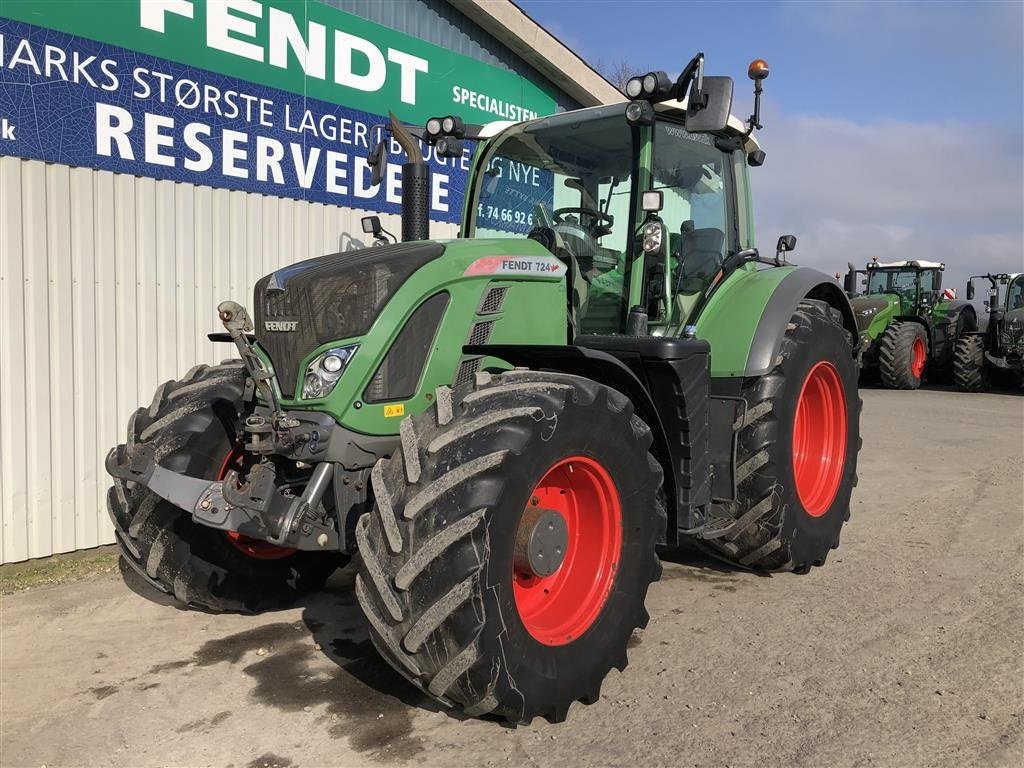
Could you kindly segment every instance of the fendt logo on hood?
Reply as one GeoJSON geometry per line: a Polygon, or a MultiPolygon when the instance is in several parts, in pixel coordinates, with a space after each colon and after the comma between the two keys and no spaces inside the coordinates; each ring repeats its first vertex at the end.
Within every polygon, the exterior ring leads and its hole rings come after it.
{"type": "Polygon", "coordinates": [[[275,332],[292,332],[297,330],[298,321],[272,320],[268,320],[264,322],[265,330],[275,332]]]}

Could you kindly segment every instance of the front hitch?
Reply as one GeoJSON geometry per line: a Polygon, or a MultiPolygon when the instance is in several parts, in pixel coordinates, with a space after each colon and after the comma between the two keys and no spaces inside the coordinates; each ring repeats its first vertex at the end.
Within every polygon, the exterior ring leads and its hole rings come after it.
{"type": "Polygon", "coordinates": [[[245,308],[235,301],[223,301],[218,306],[218,315],[239,353],[241,359],[254,383],[273,413],[275,422],[281,412],[274,388],[274,373],[267,369],[263,362],[255,352],[247,334],[254,331],[254,326],[245,308]]]}
{"type": "Polygon", "coordinates": [[[274,468],[268,464],[258,464],[249,472],[246,482],[240,484],[237,472],[231,470],[224,479],[211,481],[180,474],[160,466],[151,447],[138,444],[130,455],[125,445],[120,445],[110,451],[105,460],[106,471],[112,476],[144,486],[157,495],[192,515],[193,520],[208,527],[235,532],[280,546],[306,550],[339,550],[340,542],[337,530],[320,513],[320,503],[331,482],[334,466],[328,462],[318,463],[302,496],[298,497],[285,493],[276,485],[274,468]]]}

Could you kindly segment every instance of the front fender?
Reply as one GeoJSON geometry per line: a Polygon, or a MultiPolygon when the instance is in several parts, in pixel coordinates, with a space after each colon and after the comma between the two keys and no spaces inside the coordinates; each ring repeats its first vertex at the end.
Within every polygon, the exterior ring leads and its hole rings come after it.
{"type": "Polygon", "coordinates": [[[825,274],[811,268],[787,266],[761,270],[745,269],[736,271],[715,292],[697,321],[697,335],[711,344],[711,377],[750,377],[765,375],[773,368],[786,330],[791,318],[801,301],[807,298],[825,301],[842,314],[844,327],[856,338],[857,329],[852,308],[842,288],[825,274]]]}

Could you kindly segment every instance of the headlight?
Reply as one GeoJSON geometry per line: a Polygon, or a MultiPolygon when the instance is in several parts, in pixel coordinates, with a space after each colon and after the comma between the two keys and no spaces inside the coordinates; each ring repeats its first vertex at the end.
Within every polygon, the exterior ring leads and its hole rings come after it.
{"type": "Polygon", "coordinates": [[[645,253],[650,254],[655,254],[660,252],[662,245],[663,235],[662,230],[663,228],[661,224],[654,222],[648,222],[643,229],[643,238],[642,247],[645,253]]]}
{"type": "Polygon", "coordinates": [[[345,368],[357,349],[358,345],[333,348],[322,353],[311,362],[306,370],[303,382],[302,399],[313,399],[327,396],[332,392],[345,368]]]}
{"type": "Polygon", "coordinates": [[[634,99],[640,95],[643,89],[643,79],[639,77],[633,77],[628,80],[626,85],[625,92],[629,98],[634,99]]]}

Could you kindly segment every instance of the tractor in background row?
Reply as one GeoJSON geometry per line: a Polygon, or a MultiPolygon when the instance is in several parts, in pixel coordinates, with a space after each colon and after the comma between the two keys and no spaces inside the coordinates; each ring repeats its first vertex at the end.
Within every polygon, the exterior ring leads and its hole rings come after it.
{"type": "Polygon", "coordinates": [[[989,298],[984,302],[989,314],[986,330],[966,333],[957,340],[954,355],[954,384],[962,391],[980,391],[987,388],[992,379],[1002,377],[1010,380],[1024,389],[1024,273],[972,275],[967,284],[967,299],[975,297],[974,279],[986,279],[989,283],[989,298]],[[1002,302],[999,297],[1001,286],[1005,286],[1002,302]]]}
{"type": "MultiPolygon", "coordinates": [[[[277,270],[256,282],[252,316],[234,300],[218,306],[220,318],[241,359],[192,369],[178,382],[168,382],[129,421],[126,442],[110,451],[108,505],[125,565],[184,604],[215,610],[252,611],[278,606],[322,585],[334,569],[359,553],[355,592],[377,650],[401,675],[445,706],[519,722],[542,716],[561,721],[574,701],[593,703],[610,668],[624,669],[631,633],[649,622],[644,597],[662,572],[657,552],[690,543],[737,568],[802,573],[824,563],[849,515],[860,441],[856,325],[848,299],[828,275],[787,263],[797,238],[781,236],[773,255],[755,248],[748,170],[766,159],[755,138],[765,61],[751,64],[756,104],[748,121],[731,116],[733,80],[705,75],[699,53],[675,80],[655,71],[626,84],[630,103],[589,108],[515,124],[466,125],[453,116],[428,121],[420,137],[392,117],[388,130],[402,148],[402,242],[310,259],[277,270]],[[459,239],[429,241],[430,170],[420,149],[425,141],[441,156],[460,156],[465,141],[476,140],[459,239]]],[[[388,145],[382,141],[368,158],[378,181],[388,145]]],[[[700,654],[700,644],[680,637],[680,653],[700,654]]]]}
{"type": "Polygon", "coordinates": [[[851,263],[844,279],[844,287],[853,307],[863,352],[862,373],[877,375],[885,387],[896,389],[917,389],[927,375],[933,379],[946,379],[952,375],[954,343],[964,333],[977,330],[976,311],[969,302],[956,299],[954,291],[942,289],[943,263],[918,260],[881,263],[874,259],[861,271],[851,263]]]}

